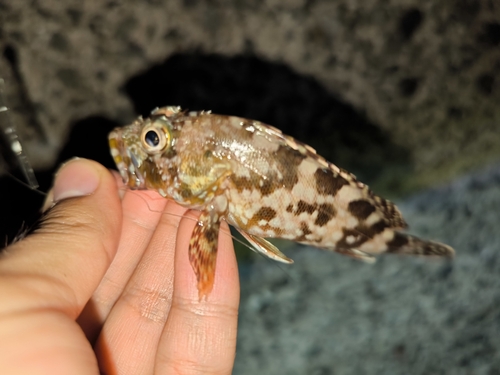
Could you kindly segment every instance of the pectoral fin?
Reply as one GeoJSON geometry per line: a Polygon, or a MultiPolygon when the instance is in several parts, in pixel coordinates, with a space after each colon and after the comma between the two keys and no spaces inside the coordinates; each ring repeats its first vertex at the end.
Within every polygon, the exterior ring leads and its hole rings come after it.
{"type": "Polygon", "coordinates": [[[214,282],[218,241],[219,227],[220,227],[219,216],[204,210],[200,216],[199,220],[193,231],[189,246],[189,260],[197,278],[199,295],[200,300],[211,292],[214,282]]]}
{"type": "Polygon", "coordinates": [[[258,237],[247,233],[237,228],[236,228],[240,233],[252,246],[255,251],[261,253],[270,258],[277,261],[289,264],[293,263],[293,260],[289,258],[284,254],[276,247],[273,244],[261,237],[258,237]]]}

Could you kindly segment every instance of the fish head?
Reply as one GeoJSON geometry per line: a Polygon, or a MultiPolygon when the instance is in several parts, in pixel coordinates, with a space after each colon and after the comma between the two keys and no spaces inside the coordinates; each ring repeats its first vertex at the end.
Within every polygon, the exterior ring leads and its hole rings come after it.
{"type": "Polygon", "coordinates": [[[108,135],[110,151],[125,185],[134,190],[141,189],[162,189],[165,184],[164,167],[163,162],[169,154],[175,153],[174,149],[175,139],[174,135],[175,131],[171,120],[178,114],[177,107],[167,107],[153,111],[151,116],[146,119],[140,117],[131,124],[123,127],[116,128],[108,135]]]}

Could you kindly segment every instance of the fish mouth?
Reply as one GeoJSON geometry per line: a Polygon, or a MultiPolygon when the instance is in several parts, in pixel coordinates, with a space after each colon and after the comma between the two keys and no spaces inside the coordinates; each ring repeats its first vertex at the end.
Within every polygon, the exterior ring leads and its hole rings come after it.
{"type": "Polygon", "coordinates": [[[108,137],[111,155],[113,158],[120,174],[125,185],[134,190],[141,189],[146,189],[144,176],[142,174],[140,168],[140,164],[137,157],[125,144],[121,129],[117,128],[110,133],[108,137]]]}

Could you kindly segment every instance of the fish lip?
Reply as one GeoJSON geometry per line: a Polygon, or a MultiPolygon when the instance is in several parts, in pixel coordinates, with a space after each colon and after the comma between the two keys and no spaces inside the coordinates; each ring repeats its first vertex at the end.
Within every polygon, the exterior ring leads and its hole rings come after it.
{"type": "Polygon", "coordinates": [[[122,129],[120,128],[115,128],[108,136],[110,151],[119,172],[125,185],[134,190],[139,189],[146,189],[145,180],[140,170],[138,159],[135,154],[130,151],[123,140],[122,129]]]}

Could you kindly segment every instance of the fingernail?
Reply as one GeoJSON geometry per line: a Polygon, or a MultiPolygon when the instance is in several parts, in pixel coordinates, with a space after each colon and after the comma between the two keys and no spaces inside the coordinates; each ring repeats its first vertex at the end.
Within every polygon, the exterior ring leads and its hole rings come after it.
{"type": "Polygon", "coordinates": [[[53,190],[51,189],[48,193],[42,206],[41,211],[43,213],[53,207],[54,203],[53,194],[53,190]]]}
{"type": "Polygon", "coordinates": [[[85,196],[92,194],[98,187],[100,180],[99,172],[95,168],[92,163],[84,159],[74,158],[64,164],[58,172],[57,172],[53,189],[53,201],[57,202],[64,199],[85,196]]]}

